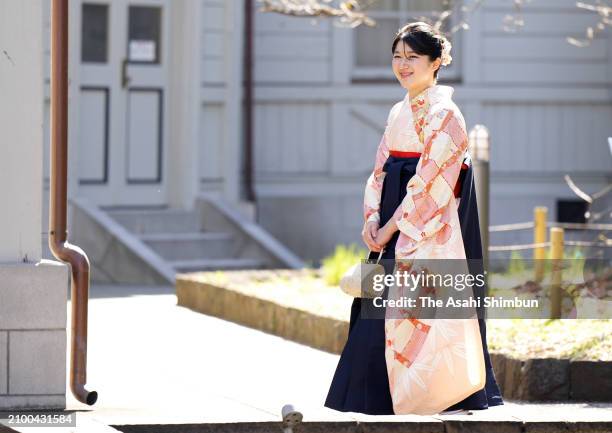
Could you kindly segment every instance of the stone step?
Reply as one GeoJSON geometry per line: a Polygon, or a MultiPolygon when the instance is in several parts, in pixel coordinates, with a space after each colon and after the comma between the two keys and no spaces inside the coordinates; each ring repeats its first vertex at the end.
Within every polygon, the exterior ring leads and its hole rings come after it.
{"type": "Polygon", "coordinates": [[[174,233],[197,232],[201,230],[202,224],[200,215],[194,211],[188,211],[180,209],[139,209],[105,209],[109,216],[111,217],[130,231],[136,234],[155,233],[174,233]]]}
{"type": "Polygon", "coordinates": [[[260,269],[266,267],[266,263],[261,260],[249,258],[223,258],[219,259],[192,259],[168,261],[168,264],[174,268],[178,272],[191,272],[204,271],[238,269],[260,269]]]}
{"type": "Polygon", "coordinates": [[[222,232],[185,232],[183,233],[147,233],[139,235],[140,239],[153,249],[154,251],[166,260],[187,260],[195,257],[199,259],[216,259],[232,257],[237,253],[238,241],[235,236],[230,233],[222,232]]]}
{"type": "Polygon", "coordinates": [[[178,241],[195,240],[228,240],[232,238],[232,234],[225,232],[215,232],[209,231],[203,232],[199,231],[197,232],[161,233],[146,233],[139,235],[142,240],[148,242],[154,242],[158,241],[160,242],[178,240],[178,241]]]}

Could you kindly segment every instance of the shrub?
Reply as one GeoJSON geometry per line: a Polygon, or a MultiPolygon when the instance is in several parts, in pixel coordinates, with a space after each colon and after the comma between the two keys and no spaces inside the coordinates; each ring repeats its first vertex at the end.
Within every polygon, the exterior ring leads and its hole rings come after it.
{"type": "Polygon", "coordinates": [[[367,257],[367,250],[359,247],[354,242],[348,246],[341,244],[337,246],[332,254],[322,259],[323,276],[328,285],[338,285],[343,274],[354,264],[367,257]]]}

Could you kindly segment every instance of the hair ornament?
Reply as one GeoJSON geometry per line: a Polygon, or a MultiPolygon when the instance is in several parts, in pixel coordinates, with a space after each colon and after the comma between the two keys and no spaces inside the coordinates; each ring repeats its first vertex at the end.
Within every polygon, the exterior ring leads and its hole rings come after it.
{"type": "Polygon", "coordinates": [[[450,53],[452,46],[449,40],[445,38],[441,40],[442,44],[441,64],[442,66],[446,66],[450,64],[452,60],[450,53]]]}

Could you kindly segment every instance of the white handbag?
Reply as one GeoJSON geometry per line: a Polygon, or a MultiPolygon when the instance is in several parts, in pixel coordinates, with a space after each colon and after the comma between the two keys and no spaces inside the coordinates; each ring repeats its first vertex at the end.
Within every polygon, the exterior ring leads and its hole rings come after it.
{"type": "Polygon", "coordinates": [[[381,250],[375,263],[370,263],[366,260],[365,262],[361,261],[349,268],[342,277],[339,284],[342,291],[351,296],[356,297],[362,297],[373,298],[381,295],[382,291],[375,290],[374,285],[374,277],[377,275],[385,276],[385,270],[383,265],[379,263],[384,251],[384,246],[381,250]]]}

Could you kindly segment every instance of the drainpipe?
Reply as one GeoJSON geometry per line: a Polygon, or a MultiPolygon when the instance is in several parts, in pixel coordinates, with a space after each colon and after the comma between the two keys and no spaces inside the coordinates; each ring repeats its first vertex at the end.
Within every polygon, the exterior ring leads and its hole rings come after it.
{"type": "Polygon", "coordinates": [[[244,0],[244,16],[245,34],[243,64],[244,96],[244,129],[245,151],[244,169],[245,177],[247,200],[253,202],[256,200],[253,181],[253,97],[253,81],[252,74],[253,52],[253,4],[252,0],[244,0]]]}
{"type": "Polygon", "coordinates": [[[68,156],[67,141],[68,119],[68,0],[52,0],[51,23],[51,100],[50,191],[49,230],[49,247],[55,258],[71,265],[71,305],[72,309],[71,328],[70,388],[77,401],[93,406],[97,399],[97,392],[86,390],[87,326],[89,279],[89,260],[80,248],[67,242],[67,162],[68,156]]]}

